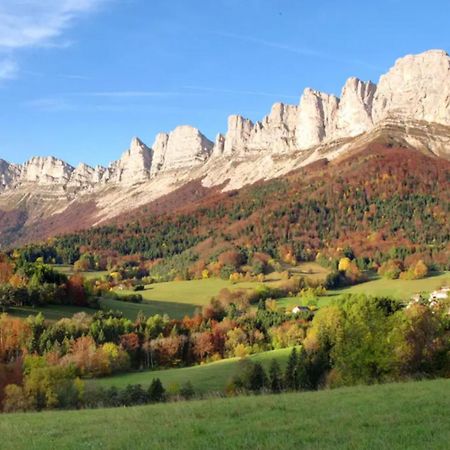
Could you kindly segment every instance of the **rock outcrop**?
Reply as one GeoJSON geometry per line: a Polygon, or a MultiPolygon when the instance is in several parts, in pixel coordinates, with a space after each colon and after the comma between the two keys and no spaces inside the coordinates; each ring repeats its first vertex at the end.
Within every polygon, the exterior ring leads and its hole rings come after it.
{"type": "Polygon", "coordinates": [[[253,129],[253,125],[252,121],[239,115],[231,115],[228,119],[228,126],[225,139],[223,154],[228,156],[246,151],[247,146],[247,142],[253,129]]]}
{"type": "Polygon", "coordinates": [[[369,129],[372,125],[372,111],[373,99],[377,88],[375,84],[371,82],[364,82],[354,77],[348,79],[343,88],[336,117],[335,128],[333,134],[333,138],[351,137],[359,135],[369,129]]]}
{"type": "Polygon", "coordinates": [[[150,177],[150,172],[152,160],[152,154],[150,149],[141,141],[137,138],[133,138],[130,145],[129,149],[125,151],[119,160],[111,164],[106,172],[106,175],[102,174],[102,180],[130,185],[145,181],[150,177]]]}
{"type": "Polygon", "coordinates": [[[295,148],[295,132],[297,123],[298,107],[293,105],[288,105],[281,103],[275,103],[272,108],[270,114],[263,118],[262,122],[257,122],[251,131],[247,144],[247,148],[251,151],[264,151],[269,150],[274,153],[285,153],[295,148]]]}
{"type": "Polygon", "coordinates": [[[177,127],[170,134],[159,134],[153,146],[154,156],[154,162],[150,175],[155,176],[159,173],[196,167],[203,164],[209,157],[213,150],[214,144],[205,137],[198,129],[186,125],[177,127]]]}
{"type": "Polygon", "coordinates": [[[46,184],[63,184],[67,183],[74,168],[63,161],[54,157],[33,157],[22,166],[19,168],[19,177],[22,182],[27,182],[45,185],[46,184]]]}
{"type": "Polygon", "coordinates": [[[379,82],[374,102],[372,114],[375,124],[390,116],[396,117],[400,120],[410,119],[427,121],[450,126],[450,56],[442,50],[431,50],[417,55],[409,55],[397,60],[393,68],[389,70],[387,74],[381,76],[379,82]]]}

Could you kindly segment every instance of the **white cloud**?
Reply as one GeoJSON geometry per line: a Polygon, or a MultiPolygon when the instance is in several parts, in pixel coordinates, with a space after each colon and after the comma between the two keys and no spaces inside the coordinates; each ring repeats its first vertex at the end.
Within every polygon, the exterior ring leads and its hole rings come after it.
{"type": "Polygon", "coordinates": [[[17,65],[14,60],[18,49],[38,46],[63,48],[70,45],[70,41],[62,40],[62,34],[73,22],[79,16],[93,11],[101,4],[110,0],[0,0],[0,53],[6,54],[8,58],[3,62],[5,69],[0,71],[0,79],[11,78],[11,75],[17,73],[17,65]],[[9,70],[6,65],[5,61],[10,63],[9,70]]]}
{"type": "Polygon", "coordinates": [[[38,111],[53,112],[58,112],[65,111],[73,109],[73,106],[67,102],[62,98],[41,98],[26,102],[24,105],[38,111]]]}
{"type": "Polygon", "coordinates": [[[269,41],[249,36],[223,32],[215,31],[211,33],[223,37],[251,43],[262,46],[278,49],[308,57],[312,57],[333,62],[350,64],[364,67],[375,70],[380,70],[381,68],[362,60],[349,58],[337,55],[333,55],[310,48],[302,47],[295,47],[282,43],[269,41]]]}
{"type": "Polygon", "coordinates": [[[236,95],[260,96],[265,97],[271,97],[293,99],[297,100],[299,98],[294,96],[286,94],[275,93],[271,93],[262,91],[238,90],[225,89],[219,88],[215,88],[203,86],[194,86],[185,86],[185,89],[202,92],[220,93],[236,95]]]}
{"type": "Polygon", "coordinates": [[[89,12],[97,8],[100,4],[105,2],[105,0],[2,0],[0,4],[0,47],[7,49],[12,49],[40,45],[54,45],[53,39],[60,36],[65,29],[70,25],[73,20],[81,14],[89,12]]]}
{"type": "Polygon", "coordinates": [[[1,61],[0,62],[0,80],[3,80],[15,78],[16,75],[18,71],[18,67],[16,62],[10,59],[5,59],[1,61]]]}

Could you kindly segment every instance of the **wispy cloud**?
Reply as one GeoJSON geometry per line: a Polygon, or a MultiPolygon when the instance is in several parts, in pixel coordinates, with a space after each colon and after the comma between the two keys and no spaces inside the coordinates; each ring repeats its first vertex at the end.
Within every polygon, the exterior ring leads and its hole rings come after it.
{"type": "Polygon", "coordinates": [[[164,98],[178,96],[194,95],[189,92],[155,91],[136,91],[128,90],[122,91],[118,90],[116,91],[76,92],[62,93],[49,97],[31,99],[23,103],[23,106],[37,111],[54,112],[83,109],[112,110],[123,109],[123,107],[130,107],[130,100],[137,100],[147,98],[164,98]]]}
{"type": "Polygon", "coordinates": [[[220,93],[236,95],[261,96],[263,97],[292,99],[297,100],[298,98],[294,96],[286,94],[272,93],[260,91],[240,90],[236,90],[217,88],[201,86],[186,86],[183,88],[190,90],[201,92],[216,93],[220,93]]]}
{"type": "Polygon", "coordinates": [[[101,91],[97,92],[79,92],[68,94],[66,95],[75,96],[97,97],[112,98],[133,98],[156,97],[164,97],[186,95],[186,93],[179,92],[163,91],[106,91],[104,92],[101,91]]]}
{"type": "Polygon", "coordinates": [[[68,102],[63,98],[57,97],[50,97],[48,98],[40,98],[28,101],[24,103],[25,106],[30,108],[34,110],[46,112],[58,112],[72,110],[74,109],[74,106],[68,102]]]}
{"type": "Polygon", "coordinates": [[[1,61],[0,62],[0,80],[3,80],[15,78],[18,71],[18,67],[16,62],[10,59],[5,59],[1,61]]]}
{"type": "Polygon", "coordinates": [[[4,76],[0,70],[0,79],[12,78],[11,74],[17,74],[16,54],[19,49],[38,46],[64,48],[70,45],[72,41],[62,39],[62,34],[79,16],[93,11],[102,4],[111,0],[1,0],[0,5],[0,53],[6,54],[10,62],[16,66],[14,71],[6,71],[4,76]]]}
{"type": "Polygon", "coordinates": [[[231,33],[214,31],[210,33],[215,34],[215,35],[255,44],[285,51],[305,56],[312,57],[332,62],[350,64],[377,70],[381,70],[383,69],[366,61],[350,58],[343,56],[332,55],[312,48],[304,47],[296,47],[283,43],[270,41],[250,36],[231,33]]]}

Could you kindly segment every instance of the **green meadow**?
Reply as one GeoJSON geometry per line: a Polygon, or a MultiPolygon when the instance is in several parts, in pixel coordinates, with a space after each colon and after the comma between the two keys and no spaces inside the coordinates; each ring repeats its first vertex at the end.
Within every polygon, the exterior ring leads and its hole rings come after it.
{"type": "MultiPolygon", "coordinates": [[[[234,284],[230,281],[217,278],[211,278],[202,280],[176,281],[157,283],[146,285],[144,290],[137,292],[143,296],[144,301],[140,304],[131,305],[115,300],[103,300],[101,305],[115,309],[121,310],[125,316],[135,318],[138,311],[141,310],[148,315],[166,313],[173,318],[181,318],[187,315],[192,315],[196,309],[208,304],[211,298],[219,293],[221,289],[225,288],[232,289],[253,289],[260,283],[250,282],[242,282],[234,284]]],[[[134,293],[133,291],[127,290],[115,290],[120,295],[125,295],[134,293]]]]}
{"type": "MultiPolygon", "coordinates": [[[[333,299],[337,299],[344,294],[363,294],[382,297],[385,296],[407,301],[415,294],[420,293],[427,295],[431,292],[446,284],[450,286],[450,272],[444,272],[439,274],[435,274],[423,279],[415,280],[391,280],[376,276],[366,282],[353,286],[327,291],[326,295],[323,296],[318,299],[318,307],[327,306],[333,299]]],[[[280,307],[284,307],[288,310],[297,305],[304,305],[305,303],[300,297],[286,297],[278,300],[277,303],[280,307]]]]}
{"type": "MultiPolygon", "coordinates": [[[[185,382],[190,381],[196,392],[204,394],[210,392],[224,392],[226,385],[233,375],[238,371],[240,358],[230,358],[222,360],[190,367],[128,373],[105,378],[99,378],[88,382],[98,386],[107,387],[115,386],[121,388],[129,384],[140,384],[144,386],[148,386],[154,378],[159,378],[165,387],[176,385],[180,386],[185,382]]],[[[284,349],[274,350],[252,355],[247,358],[254,362],[260,362],[267,370],[272,360],[276,359],[283,371],[292,348],[286,348],[284,349]]]]}
{"type": "Polygon", "coordinates": [[[339,289],[329,293],[333,295],[348,294],[364,294],[376,296],[388,296],[403,300],[407,300],[417,293],[422,293],[427,294],[438,288],[444,284],[450,284],[450,272],[442,272],[444,273],[434,274],[424,279],[412,280],[392,280],[378,277],[361,284],[339,289]]]}
{"type": "Polygon", "coordinates": [[[5,450],[92,449],[196,449],[266,449],[271,450],[295,448],[321,450],[335,449],[362,450],[417,450],[422,449],[446,450],[450,441],[450,380],[439,380],[352,387],[314,392],[227,398],[220,398],[125,408],[52,412],[3,414],[0,423],[1,448],[5,450]]]}
{"type": "MultiPolygon", "coordinates": [[[[233,289],[253,289],[262,284],[258,282],[241,282],[235,283],[217,278],[211,278],[202,280],[176,281],[158,283],[146,285],[144,290],[139,292],[143,297],[144,301],[139,304],[129,303],[111,299],[101,299],[100,304],[101,308],[107,310],[111,309],[121,311],[125,317],[134,320],[140,311],[148,316],[156,314],[168,314],[171,318],[179,319],[187,315],[191,315],[199,308],[205,305],[224,288],[233,289]]],[[[418,280],[391,280],[375,276],[368,281],[354,286],[327,291],[326,295],[319,298],[318,307],[325,306],[342,295],[354,293],[361,293],[376,296],[389,296],[403,300],[407,300],[416,293],[422,293],[427,294],[445,284],[450,284],[450,272],[445,272],[418,280]]],[[[92,314],[95,310],[61,305],[49,305],[51,306],[34,308],[30,307],[12,308],[9,313],[17,316],[24,317],[42,312],[48,320],[57,320],[61,318],[70,316],[81,311],[92,314]]],[[[299,275],[320,278],[324,277],[327,272],[315,263],[304,263],[291,270],[294,276],[299,275]]],[[[305,303],[298,297],[286,297],[277,300],[278,305],[289,310],[294,306],[305,303]]],[[[95,278],[103,276],[106,272],[92,272],[81,272],[84,277],[95,278]]],[[[276,286],[280,274],[273,273],[265,283],[276,286]]],[[[58,270],[70,274],[72,266],[57,266],[58,270]]],[[[125,295],[135,293],[130,290],[117,290],[118,295],[125,295]]]]}

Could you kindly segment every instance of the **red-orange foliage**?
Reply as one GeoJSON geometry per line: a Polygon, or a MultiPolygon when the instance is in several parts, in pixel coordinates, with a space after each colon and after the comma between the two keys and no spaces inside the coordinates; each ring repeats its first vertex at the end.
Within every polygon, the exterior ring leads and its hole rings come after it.
{"type": "Polygon", "coordinates": [[[0,284],[4,284],[9,282],[10,279],[13,275],[13,265],[7,261],[3,261],[1,262],[0,263],[0,284]]]}
{"type": "Polygon", "coordinates": [[[22,384],[23,380],[22,363],[21,359],[17,359],[17,360],[11,363],[7,364],[0,363],[0,410],[2,409],[2,405],[4,398],[4,390],[7,385],[11,384],[15,384],[19,385],[22,384]]]}
{"type": "Polygon", "coordinates": [[[0,362],[8,363],[17,359],[21,356],[26,342],[30,338],[31,332],[29,325],[24,321],[20,319],[11,317],[6,314],[0,314],[0,362]]]}
{"type": "Polygon", "coordinates": [[[123,349],[129,352],[131,352],[136,351],[139,347],[139,336],[135,333],[127,333],[129,334],[125,334],[120,337],[120,343],[123,349]]]}
{"type": "Polygon", "coordinates": [[[84,287],[84,279],[81,275],[75,274],[70,277],[67,284],[67,294],[70,300],[74,305],[81,306],[87,306],[87,298],[86,293],[84,287]]]}
{"type": "Polygon", "coordinates": [[[219,255],[218,260],[219,263],[223,265],[228,265],[237,268],[243,263],[243,259],[241,254],[238,252],[234,250],[229,250],[219,255]]]}
{"type": "Polygon", "coordinates": [[[201,333],[197,333],[193,335],[193,351],[194,355],[198,357],[200,360],[204,360],[207,356],[211,356],[214,349],[213,338],[212,334],[206,331],[201,333]]]}

